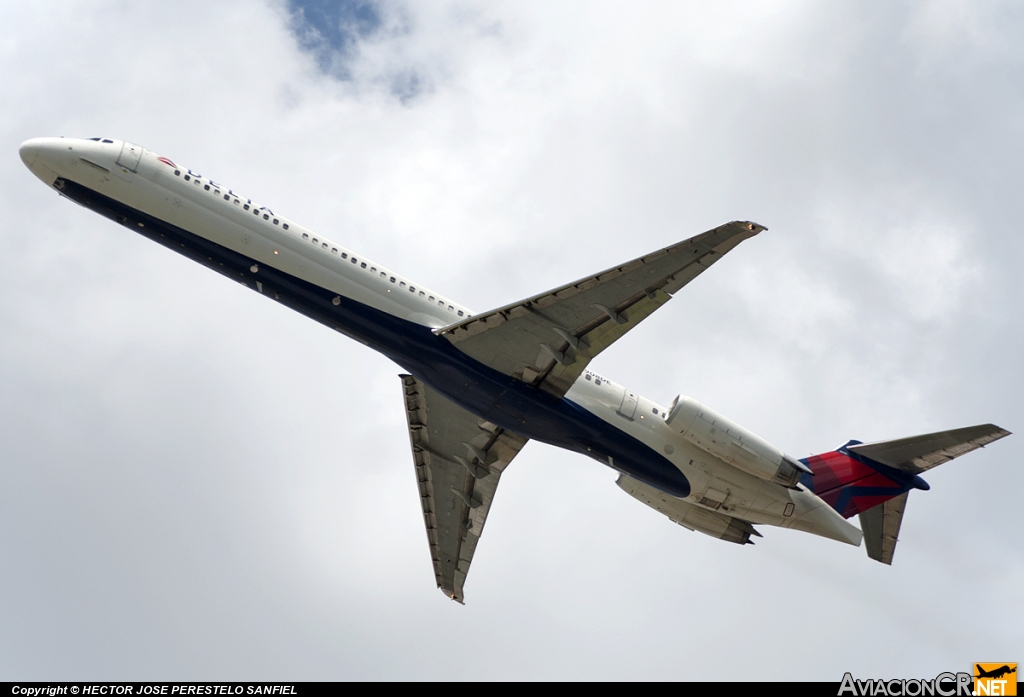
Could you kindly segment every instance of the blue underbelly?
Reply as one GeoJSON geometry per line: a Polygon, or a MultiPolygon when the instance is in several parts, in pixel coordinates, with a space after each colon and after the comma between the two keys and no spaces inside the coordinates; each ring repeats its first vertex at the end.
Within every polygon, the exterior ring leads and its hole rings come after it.
{"type": "Polygon", "coordinates": [[[141,212],[69,180],[58,180],[63,195],[173,250],[339,332],[371,346],[457,404],[485,420],[529,438],[584,454],[674,496],[685,497],[691,492],[688,480],[671,462],[650,447],[569,400],[556,397],[492,369],[461,352],[445,338],[434,334],[430,328],[402,319],[343,296],[337,306],[332,303],[336,293],[259,262],[257,273],[250,270],[256,260],[141,212]]]}

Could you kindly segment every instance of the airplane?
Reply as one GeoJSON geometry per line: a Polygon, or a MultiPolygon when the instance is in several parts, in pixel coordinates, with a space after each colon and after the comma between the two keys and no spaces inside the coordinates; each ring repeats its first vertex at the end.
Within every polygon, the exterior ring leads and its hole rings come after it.
{"type": "Polygon", "coordinates": [[[436,584],[450,599],[464,603],[464,584],[502,473],[530,439],[590,457],[618,472],[618,487],[685,528],[742,545],[761,535],[753,525],[785,527],[859,546],[864,540],[869,558],[891,565],[909,491],[929,489],[921,473],[1010,434],[992,423],[867,444],[852,440],[837,450],[798,460],[702,404],[679,395],[668,407],[643,397],[589,369],[590,362],[737,245],[767,229],[751,221],[734,221],[625,263],[503,307],[479,313],[269,209],[215,181],[130,142],[115,139],[54,137],[30,139],[20,146],[20,159],[37,178],[69,199],[387,356],[405,371],[400,376],[413,462],[436,584]],[[847,520],[859,515],[860,529],[847,520]]]}
{"type": "Polygon", "coordinates": [[[974,677],[981,678],[988,678],[999,679],[1008,674],[1016,672],[1016,667],[1011,668],[1009,665],[1004,665],[998,668],[988,671],[981,668],[979,664],[975,665],[977,673],[974,677]]]}

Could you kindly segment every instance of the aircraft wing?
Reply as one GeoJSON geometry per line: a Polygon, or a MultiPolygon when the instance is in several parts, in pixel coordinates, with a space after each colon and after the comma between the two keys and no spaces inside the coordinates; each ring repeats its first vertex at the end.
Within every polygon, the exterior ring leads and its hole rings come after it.
{"type": "Polygon", "coordinates": [[[526,438],[503,430],[466,411],[410,375],[402,375],[410,437],[421,502],[437,584],[447,596],[463,603],[463,586],[502,472],[527,442],[526,438]]]}
{"type": "Polygon", "coordinates": [[[866,548],[869,557],[887,565],[891,565],[909,492],[903,494],[859,514],[859,518],[866,548]]]}
{"type": "Polygon", "coordinates": [[[671,296],[739,243],[767,228],[751,222],[732,222],[679,243],[594,275],[499,309],[473,317],[437,331],[465,353],[490,367],[561,397],[566,393],[592,359],[669,300],[671,296]]]}
{"type": "Polygon", "coordinates": [[[912,474],[919,474],[938,465],[991,443],[1011,433],[993,424],[981,425],[874,443],[849,446],[848,450],[866,457],[870,459],[912,474]]]}

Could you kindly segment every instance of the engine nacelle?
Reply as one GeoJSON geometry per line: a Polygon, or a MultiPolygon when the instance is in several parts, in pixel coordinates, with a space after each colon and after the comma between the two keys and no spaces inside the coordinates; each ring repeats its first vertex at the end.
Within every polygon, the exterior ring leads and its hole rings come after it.
{"type": "Polygon", "coordinates": [[[753,476],[791,488],[795,487],[802,474],[811,472],[808,468],[759,437],[690,398],[680,396],[676,398],[669,412],[667,423],[687,440],[712,455],[753,476]]]}
{"type": "Polygon", "coordinates": [[[617,481],[618,486],[637,500],[669,517],[672,521],[686,528],[706,534],[715,538],[739,544],[752,544],[751,536],[761,536],[750,523],[736,518],[712,511],[671,496],[626,475],[620,475],[617,481]]]}

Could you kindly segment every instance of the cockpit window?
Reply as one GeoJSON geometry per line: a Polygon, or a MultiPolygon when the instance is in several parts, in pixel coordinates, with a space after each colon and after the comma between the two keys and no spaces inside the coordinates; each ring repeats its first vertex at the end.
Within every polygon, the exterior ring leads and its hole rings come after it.
{"type": "Polygon", "coordinates": [[[93,137],[88,139],[91,141],[99,141],[102,139],[99,137],[93,137]]]}
{"type": "Polygon", "coordinates": [[[113,143],[113,141],[109,139],[103,139],[102,142],[105,143],[113,143]]]}

